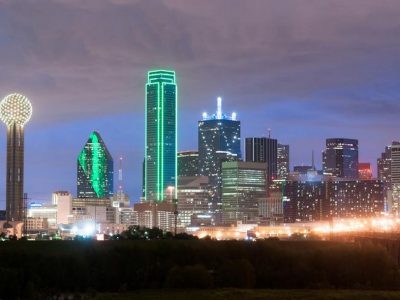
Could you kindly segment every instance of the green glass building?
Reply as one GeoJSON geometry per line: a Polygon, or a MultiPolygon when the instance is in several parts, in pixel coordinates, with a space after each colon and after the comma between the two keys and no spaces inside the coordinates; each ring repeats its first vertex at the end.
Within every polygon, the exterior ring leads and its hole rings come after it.
{"type": "Polygon", "coordinates": [[[160,70],[148,71],[148,74],[145,95],[146,95],[145,104],[145,118],[146,122],[145,145],[144,188],[144,196],[146,201],[162,201],[172,197],[176,199],[177,187],[177,89],[175,71],[160,70]],[[174,190],[168,189],[174,186],[174,190]]]}
{"type": "Polygon", "coordinates": [[[95,131],[91,133],[91,134],[88,140],[79,155],[77,161],[77,194],[78,198],[107,198],[113,196],[113,159],[99,133],[95,131]]]}

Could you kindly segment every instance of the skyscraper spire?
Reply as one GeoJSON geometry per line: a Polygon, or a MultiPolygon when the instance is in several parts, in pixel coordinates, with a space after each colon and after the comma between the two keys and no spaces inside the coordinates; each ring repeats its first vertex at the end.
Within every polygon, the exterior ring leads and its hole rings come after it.
{"type": "Polygon", "coordinates": [[[219,97],[217,99],[217,119],[222,119],[222,99],[223,98],[219,97]]]}

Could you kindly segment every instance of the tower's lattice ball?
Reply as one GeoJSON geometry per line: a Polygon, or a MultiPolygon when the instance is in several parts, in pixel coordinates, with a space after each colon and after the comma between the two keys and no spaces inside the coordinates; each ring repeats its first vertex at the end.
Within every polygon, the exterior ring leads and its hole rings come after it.
{"type": "Polygon", "coordinates": [[[0,103],[0,119],[8,126],[15,124],[23,126],[25,124],[29,121],[32,115],[32,106],[28,98],[22,95],[14,93],[5,97],[0,103]]]}

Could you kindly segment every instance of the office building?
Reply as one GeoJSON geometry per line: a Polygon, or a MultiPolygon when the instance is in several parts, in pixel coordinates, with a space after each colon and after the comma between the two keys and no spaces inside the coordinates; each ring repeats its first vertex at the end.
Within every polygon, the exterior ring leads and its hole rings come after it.
{"type": "Polygon", "coordinates": [[[220,188],[221,180],[221,162],[229,160],[237,160],[241,158],[241,140],[240,136],[241,132],[240,122],[234,112],[230,117],[222,113],[222,99],[218,96],[217,103],[217,112],[211,116],[203,112],[203,119],[198,122],[198,136],[199,158],[199,175],[209,177],[209,181],[211,193],[211,201],[213,205],[213,211],[219,214],[221,206],[221,192],[220,188]]]}
{"type": "Polygon", "coordinates": [[[326,140],[326,148],[323,152],[323,170],[324,174],[330,175],[341,178],[356,179],[358,178],[358,140],[354,139],[338,138],[331,138],[326,140]]]}
{"type": "Polygon", "coordinates": [[[25,215],[24,202],[24,125],[30,120],[32,113],[32,106],[28,98],[22,95],[13,93],[7,96],[0,102],[0,119],[7,125],[7,150],[6,173],[6,217],[7,221],[22,221],[25,215]]]}
{"type": "Polygon", "coordinates": [[[389,211],[397,216],[400,214],[400,144],[393,143],[391,147],[391,198],[388,202],[388,207],[389,211]]]}
{"type": "Polygon", "coordinates": [[[189,177],[198,176],[199,174],[199,155],[198,151],[181,151],[177,153],[178,157],[177,159],[178,163],[178,177],[189,177]]]}
{"type": "Polygon", "coordinates": [[[278,143],[277,148],[277,178],[280,179],[286,179],[290,171],[289,158],[290,160],[289,151],[289,145],[285,145],[281,144],[278,143]]]}
{"type": "Polygon", "coordinates": [[[393,141],[392,144],[385,147],[385,151],[381,155],[381,157],[377,159],[377,175],[378,179],[382,181],[384,185],[385,205],[385,211],[392,213],[397,214],[397,210],[398,204],[393,203],[392,190],[393,192],[392,181],[392,146],[397,147],[400,143],[399,141],[393,141]]]}
{"type": "Polygon", "coordinates": [[[276,225],[283,222],[283,202],[282,185],[285,181],[285,179],[275,180],[269,184],[267,191],[267,197],[262,199],[259,203],[259,209],[260,223],[263,223],[267,225],[276,225]]]}
{"type": "Polygon", "coordinates": [[[246,153],[245,151],[246,158],[246,162],[257,162],[266,164],[267,171],[267,175],[268,182],[271,182],[272,180],[277,178],[277,140],[275,139],[264,137],[258,138],[255,137],[251,138],[246,138],[245,142],[246,148],[246,153]]]}
{"type": "Polygon", "coordinates": [[[46,222],[48,226],[48,228],[53,230],[57,229],[57,205],[51,204],[31,203],[27,208],[27,218],[37,219],[46,219],[46,222]]]}
{"type": "Polygon", "coordinates": [[[57,207],[56,224],[68,224],[69,222],[69,218],[71,217],[72,213],[72,196],[69,192],[65,191],[57,191],[52,194],[52,204],[57,207]]]}
{"type": "Polygon", "coordinates": [[[89,220],[95,223],[116,223],[116,208],[112,206],[112,199],[108,198],[72,198],[72,217],[69,218],[69,223],[76,223],[81,221],[85,221],[89,220]]]}
{"type": "Polygon", "coordinates": [[[222,162],[222,215],[224,224],[233,224],[239,221],[245,223],[249,223],[258,219],[259,213],[258,203],[267,197],[266,182],[266,167],[265,163],[245,162],[236,161],[232,162],[222,162]]]}
{"type": "Polygon", "coordinates": [[[146,202],[138,203],[134,204],[134,210],[137,214],[138,225],[149,228],[157,227],[163,230],[168,231],[174,231],[175,225],[175,206],[173,202],[169,201],[155,202],[157,201],[144,201],[146,202]]]}
{"type": "Polygon", "coordinates": [[[175,188],[176,194],[177,180],[177,85],[174,71],[156,70],[148,72],[146,87],[145,111],[145,127],[146,131],[145,136],[144,185],[144,197],[146,201],[153,201],[162,202],[166,197],[166,189],[171,186],[175,188]]]}
{"type": "Polygon", "coordinates": [[[113,160],[103,140],[98,132],[94,131],[91,134],[88,140],[81,151],[77,159],[77,194],[78,198],[105,198],[113,196],[113,160]]]}
{"type": "Polygon", "coordinates": [[[330,220],[333,218],[354,218],[378,216],[384,211],[384,202],[383,185],[381,181],[377,180],[360,180],[340,179],[329,176],[324,176],[314,181],[305,180],[301,177],[287,181],[282,185],[284,216],[285,222],[314,221],[330,220]]]}
{"type": "Polygon", "coordinates": [[[211,210],[209,206],[210,195],[209,184],[209,178],[205,176],[199,176],[195,177],[179,177],[178,182],[178,226],[183,228],[191,225],[194,218],[199,218],[199,216],[209,216],[212,218],[211,214],[211,210]]]}

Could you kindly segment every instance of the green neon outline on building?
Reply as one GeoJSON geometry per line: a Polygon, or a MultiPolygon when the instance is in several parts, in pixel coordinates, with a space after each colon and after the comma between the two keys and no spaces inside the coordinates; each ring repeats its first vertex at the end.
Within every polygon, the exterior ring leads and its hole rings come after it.
{"type": "Polygon", "coordinates": [[[145,178],[144,186],[145,192],[144,194],[145,200],[163,201],[165,197],[164,193],[167,186],[175,186],[174,198],[176,198],[177,192],[177,156],[176,158],[177,146],[177,89],[175,72],[166,70],[154,70],[148,72],[145,89],[145,169],[144,174],[145,178]],[[170,151],[168,156],[171,157],[171,149],[175,150],[172,164],[170,158],[166,158],[166,151],[170,151]],[[172,121],[169,117],[175,112],[175,117],[172,121]],[[157,120],[149,120],[149,115],[157,120]],[[155,130],[153,121],[157,123],[155,130]],[[175,142],[171,147],[171,140],[175,142]],[[168,129],[165,128],[166,124],[169,125],[168,129]],[[175,98],[170,94],[168,92],[173,93],[175,98]],[[166,101],[174,101],[174,103],[166,101]],[[171,108],[175,111],[170,111],[171,108]],[[169,140],[169,144],[166,140],[169,140]]]}

